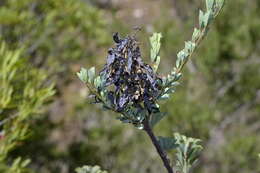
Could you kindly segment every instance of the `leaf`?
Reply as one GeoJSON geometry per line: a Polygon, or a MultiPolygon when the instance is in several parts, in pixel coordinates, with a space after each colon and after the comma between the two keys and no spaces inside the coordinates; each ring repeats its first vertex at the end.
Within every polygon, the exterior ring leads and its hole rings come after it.
{"type": "MultiPolygon", "coordinates": [[[[171,83],[171,87],[176,87],[176,86],[180,85],[180,83],[176,81],[177,82],[173,82],[171,83]]],[[[173,90],[175,89],[171,88],[171,90],[173,90]]],[[[171,91],[170,93],[171,93],[175,91],[171,91]]],[[[167,92],[168,94],[168,91],[167,92]]]]}
{"type": "Polygon", "coordinates": [[[121,121],[123,123],[130,123],[133,122],[125,117],[118,117],[117,119],[121,121]]]}
{"type": "Polygon", "coordinates": [[[21,165],[22,167],[26,167],[31,161],[30,159],[27,159],[23,161],[21,165]]]}
{"type": "Polygon", "coordinates": [[[21,157],[19,157],[15,159],[13,163],[13,165],[18,165],[21,161],[21,157]]]}
{"type": "Polygon", "coordinates": [[[100,87],[102,83],[101,82],[101,78],[102,77],[98,76],[94,79],[94,85],[97,89],[98,88],[100,87]]]}
{"type": "Polygon", "coordinates": [[[199,29],[195,28],[194,29],[192,37],[192,41],[194,42],[199,38],[200,34],[201,34],[199,29]]]}
{"type": "Polygon", "coordinates": [[[206,12],[204,16],[203,22],[204,22],[205,27],[208,25],[211,19],[212,13],[211,15],[212,11],[211,10],[207,12],[206,12]]]}
{"type": "Polygon", "coordinates": [[[77,73],[77,75],[82,82],[86,83],[88,80],[88,73],[87,69],[83,68],[81,68],[80,72],[77,73]]]}
{"type": "Polygon", "coordinates": [[[182,61],[181,62],[182,59],[181,58],[177,58],[176,63],[176,68],[180,68],[182,61]]]}
{"type": "Polygon", "coordinates": [[[189,53],[184,49],[182,50],[179,52],[178,51],[176,63],[176,68],[180,68],[184,63],[187,59],[189,55],[189,53]]]}
{"type": "Polygon", "coordinates": [[[160,33],[153,33],[153,34],[150,38],[151,49],[150,52],[150,57],[152,62],[156,62],[157,60],[157,56],[158,56],[161,44],[160,41],[162,37],[162,34],[160,33]]]}
{"type": "Polygon", "coordinates": [[[177,147],[176,143],[176,139],[175,139],[171,137],[162,137],[160,136],[157,138],[160,145],[163,149],[164,150],[168,150],[175,149],[177,147]]]}
{"type": "Polygon", "coordinates": [[[163,95],[158,98],[161,100],[165,100],[169,98],[170,96],[170,95],[166,93],[166,94],[163,95]]]}
{"type": "Polygon", "coordinates": [[[199,25],[201,29],[204,28],[204,23],[203,25],[204,19],[204,13],[201,9],[199,12],[199,25]]]}
{"type": "Polygon", "coordinates": [[[213,8],[215,1],[216,0],[206,0],[206,4],[207,10],[208,11],[212,9],[213,9],[213,8]]]}
{"type": "Polygon", "coordinates": [[[174,82],[171,84],[171,88],[164,89],[166,90],[164,91],[166,95],[167,94],[171,94],[175,92],[175,88],[174,87],[178,85],[175,83],[179,83],[178,82],[174,82]]]}
{"type": "MultiPolygon", "coordinates": [[[[167,82],[175,82],[177,81],[181,78],[182,74],[180,73],[177,74],[173,73],[167,77],[167,81],[168,80],[167,82]]],[[[178,84],[179,83],[174,83],[174,85],[178,84]]]]}
{"type": "Polygon", "coordinates": [[[181,59],[181,61],[184,61],[189,55],[189,53],[184,49],[182,50],[177,54],[177,58],[181,59]]]}
{"type": "Polygon", "coordinates": [[[156,72],[158,68],[160,61],[160,56],[157,56],[156,61],[153,66],[154,71],[156,72]]]}
{"type": "Polygon", "coordinates": [[[200,10],[199,21],[200,29],[202,29],[206,28],[212,18],[212,10],[207,11],[205,14],[200,10]]]}
{"type": "Polygon", "coordinates": [[[190,52],[189,53],[193,51],[195,47],[195,43],[191,42],[192,41],[188,41],[186,42],[185,43],[185,48],[186,52],[190,52]]]}
{"type": "Polygon", "coordinates": [[[90,84],[93,80],[95,76],[95,67],[91,67],[88,71],[88,81],[90,84]]]}
{"type": "Polygon", "coordinates": [[[216,0],[215,4],[216,2],[216,5],[217,9],[218,7],[218,10],[222,9],[223,5],[224,7],[225,0],[216,0]]]}
{"type": "Polygon", "coordinates": [[[151,114],[150,125],[153,127],[167,115],[166,113],[158,112],[159,113],[155,113],[151,114]]]}

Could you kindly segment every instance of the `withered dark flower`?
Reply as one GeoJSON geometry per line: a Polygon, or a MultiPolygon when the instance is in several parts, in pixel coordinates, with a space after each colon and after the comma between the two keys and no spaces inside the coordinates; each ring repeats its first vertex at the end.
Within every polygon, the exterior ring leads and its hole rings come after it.
{"type": "Polygon", "coordinates": [[[128,36],[122,39],[119,36],[117,32],[113,37],[115,44],[115,48],[110,48],[108,52],[107,61],[103,69],[100,74],[105,80],[105,85],[108,91],[108,98],[115,107],[115,111],[122,112],[127,106],[132,106],[138,109],[143,110],[143,109],[148,110],[149,113],[158,111],[155,100],[159,93],[159,87],[158,83],[162,80],[160,77],[156,75],[151,66],[143,62],[141,55],[140,49],[136,40],[134,36],[128,36]]]}

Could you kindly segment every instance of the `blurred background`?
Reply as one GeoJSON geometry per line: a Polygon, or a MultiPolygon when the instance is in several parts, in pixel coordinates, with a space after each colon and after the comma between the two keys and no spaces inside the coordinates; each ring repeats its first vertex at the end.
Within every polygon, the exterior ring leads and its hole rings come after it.
{"type": "MultiPolygon", "coordinates": [[[[31,118],[25,121],[30,126],[30,133],[26,140],[20,140],[8,154],[5,164],[18,157],[29,158],[32,162],[27,166],[32,172],[43,173],[72,173],[76,167],[84,165],[98,165],[112,173],[156,173],[165,171],[163,166],[146,134],[129,125],[122,124],[116,119],[117,115],[112,112],[105,112],[97,105],[92,105],[87,97],[89,92],[76,76],[76,72],[82,67],[96,66],[99,71],[105,62],[108,48],[113,46],[112,33],[118,32],[123,36],[133,33],[133,27],[137,26],[143,28],[137,35],[141,46],[143,58],[148,62],[149,58],[149,37],[154,32],[161,32],[163,36],[162,42],[160,72],[165,74],[171,70],[175,61],[176,53],[183,48],[184,42],[190,38],[194,27],[198,24],[198,16],[199,8],[205,9],[203,0],[71,0],[0,0],[0,41],[6,45],[6,49],[13,51],[19,50],[19,62],[13,68],[22,72],[9,84],[14,86],[15,91],[12,95],[9,107],[0,107],[1,120],[11,112],[17,112],[21,111],[19,99],[31,77],[37,78],[37,87],[48,87],[53,83],[55,92],[35,108],[41,112],[33,111],[31,118]]],[[[180,85],[169,101],[162,103],[162,110],[169,115],[155,128],[155,133],[164,136],[171,136],[175,131],[188,136],[202,139],[204,148],[197,166],[193,169],[193,173],[260,173],[260,160],[257,155],[260,151],[260,0],[226,0],[226,5],[212,26],[209,33],[185,68],[183,77],[180,85]]],[[[5,83],[0,84],[2,91],[5,83]]],[[[1,62],[7,57],[1,56],[1,62]]],[[[1,65],[2,71],[7,67],[1,65]]],[[[170,154],[171,159],[175,156],[170,154]]]]}

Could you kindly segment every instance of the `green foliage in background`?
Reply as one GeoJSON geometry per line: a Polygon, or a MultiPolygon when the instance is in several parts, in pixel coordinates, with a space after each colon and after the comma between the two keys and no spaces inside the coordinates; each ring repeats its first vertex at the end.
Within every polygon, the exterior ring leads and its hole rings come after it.
{"type": "MultiPolygon", "coordinates": [[[[32,89],[32,85],[37,88],[42,78],[42,86],[46,84],[54,83],[58,84],[58,94],[67,86],[59,85],[68,81],[71,76],[69,70],[75,70],[74,63],[83,59],[88,61],[88,63],[92,61],[92,56],[99,56],[99,51],[107,42],[107,35],[109,34],[103,12],[83,1],[65,0],[4,0],[0,2],[0,32],[1,38],[9,48],[18,52],[14,57],[10,57],[15,65],[23,63],[22,67],[19,72],[16,66],[9,70],[14,71],[15,69],[21,78],[15,76],[14,81],[17,81],[14,88],[3,87],[3,92],[5,97],[1,97],[2,102],[8,102],[9,96],[8,94],[12,92],[21,92],[25,84],[26,93],[29,92],[30,97],[36,97],[30,101],[24,103],[26,108],[25,111],[29,108],[33,110],[37,108],[32,104],[38,104],[39,107],[37,111],[40,111],[41,107],[40,103],[36,102],[38,98],[37,92],[32,89]],[[17,82],[22,79],[21,73],[26,71],[25,76],[28,76],[23,83],[17,82]],[[27,65],[28,72],[24,69],[27,65]],[[65,76],[60,72],[66,72],[65,76]],[[17,58],[20,62],[16,62],[17,58]],[[25,63],[25,57],[27,58],[25,63]]],[[[34,133],[31,133],[29,138],[24,143],[18,142],[20,145],[14,145],[9,142],[3,149],[4,153],[9,153],[6,147],[16,149],[11,154],[13,158],[23,154],[27,157],[35,157],[39,158],[40,155],[48,161],[50,156],[55,157],[56,153],[54,149],[44,142],[51,134],[51,130],[63,124],[52,125],[47,116],[48,109],[43,116],[33,122],[34,133]]],[[[14,129],[18,134],[22,132],[28,136],[27,131],[27,122],[24,126],[20,126],[14,129]]],[[[15,165],[17,166],[21,165],[22,160],[18,160],[15,165]]],[[[3,69],[6,73],[10,73],[7,68],[3,69]]],[[[34,159],[32,164],[37,163],[38,160],[34,159]]],[[[35,118],[27,117],[31,121],[35,118]]],[[[1,57],[3,61],[7,57],[1,57]]],[[[46,97],[40,97],[43,101],[46,97]]],[[[46,168],[49,167],[46,161],[46,168]]],[[[15,117],[18,116],[13,112],[15,117]]],[[[0,85],[5,81],[1,81],[0,85]]]]}
{"type": "Polygon", "coordinates": [[[6,42],[17,48],[22,47],[26,48],[24,54],[29,57],[33,58],[32,62],[38,66],[45,66],[54,73],[57,73],[57,67],[60,71],[65,70],[68,63],[81,58],[89,58],[92,56],[97,54],[97,49],[107,43],[106,23],[101,12],[82,1],[76,0],[13,0],[3,0],[0,4],[0,24],[1,26],[0,33],[6,42]]]}
{"type": "Polygon", "coordinates": [[[1,134],[0,145],[0,168],[1,172],[19,172],[21,168],[25,167],[29,163],[28,159],[23,161],[19,158],[15,159],[12,165],[8,165],[9,160],[8,155],[16,146],[28,137],[31,122],[36,118],[35,115],[38,115],[42,112],[43,104],[54,94],[53,85],[46,81],[46,75],[44,71],[31,67],[27,59],[21,56],[22,49],[13,50],[9,48],[5,42],[1,41],[0,46],[0,94],[0,130],[1,134]]]}

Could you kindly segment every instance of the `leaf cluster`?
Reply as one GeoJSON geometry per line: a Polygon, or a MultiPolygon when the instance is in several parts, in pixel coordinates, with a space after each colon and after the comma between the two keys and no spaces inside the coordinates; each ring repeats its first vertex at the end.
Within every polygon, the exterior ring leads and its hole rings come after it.
{"type": "Polygon", "coordinates": [[[76,170],[76,173],[107,173],[107,171],[102,171],[99,166],[82,166],[84,167],[76,168],[75,172],[76,170]]]}
{"type": "Polygon", "coordinates": [[[200,142],[201,140],[193,138],[189,138],[185,136],[183,136],[177,133],[174,134],[176,141],[177,149],[176,156],[177,160],[176,163],[177,171],[184,173],[188,173],[190,169],[196,162],[200,152],[202,149],[202,145],[201,147],[200,142]]]}

